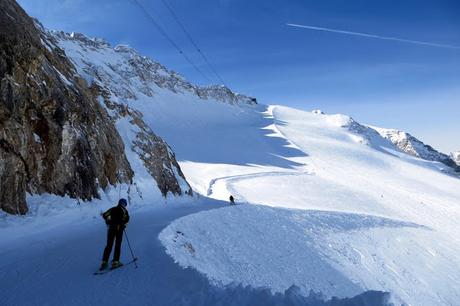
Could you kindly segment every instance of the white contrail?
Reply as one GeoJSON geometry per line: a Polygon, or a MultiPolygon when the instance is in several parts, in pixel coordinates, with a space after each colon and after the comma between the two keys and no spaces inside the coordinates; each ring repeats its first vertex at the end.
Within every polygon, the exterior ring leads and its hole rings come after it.
{"type": "Polygon", "coordinates": [[[457,46],[442,44],[428,42],[413,40],[382,36],[371,34],[356,32],[347,31],[343,30],[335,29],[320,27],[304,25],[294,24],[288,23],[287,26],[302,28],[319,31],[323,31],[344,34],[358,36],[378,39],[395,41],[415,44],[436,47],[456,49],[460,49],[460,46],[457,46]]]}

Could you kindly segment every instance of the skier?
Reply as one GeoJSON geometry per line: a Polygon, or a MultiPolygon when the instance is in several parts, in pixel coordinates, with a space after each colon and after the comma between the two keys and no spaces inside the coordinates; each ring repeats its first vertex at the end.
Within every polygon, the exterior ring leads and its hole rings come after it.
{"type": "Polygon", "coordinates": [[[236,205],[234,199],[234,198],[231,194],[229,198],[230,202],[230,205],[236,205]]]}
{"type": "Polygon", "coordinates": [[[114,239],[115,241],[115,247],[114,254],[112,262],[112,269],[122,266],[120,262],[121,242],[122,244],[123,233],[127,223],[129,222],[129,215],[127,209],[126,210],[127,203],[126,199],[120,199],[117,206],[111,208],[102,214],[101,214],[105,221],[108,226],[107,240],[107,244],[104,250],[102,262],[100,270],[105,270],[108,266],[108,261],[112,250],[114,239]]]}

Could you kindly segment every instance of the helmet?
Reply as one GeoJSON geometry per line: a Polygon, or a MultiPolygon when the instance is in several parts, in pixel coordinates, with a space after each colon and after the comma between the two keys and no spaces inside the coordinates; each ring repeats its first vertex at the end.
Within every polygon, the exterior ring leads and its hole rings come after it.
{"type": "Polygon", "coordinates": [[[124,207],[128,206],[126,205],[128,204],[126,199],[123,198],[119,200],[118,205],[120,205],[124,207]]]}

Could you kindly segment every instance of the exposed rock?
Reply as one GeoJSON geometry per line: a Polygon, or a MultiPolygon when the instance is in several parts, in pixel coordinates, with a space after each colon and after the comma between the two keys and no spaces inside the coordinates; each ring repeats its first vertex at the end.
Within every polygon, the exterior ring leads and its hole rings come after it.
{"type": "MultiPolygon", "coordinates": [[[[26,193],[38,194],[49,193],[88,200],[99,197],[98,190],[119,183],[131,183],[134,174],[125,154],[125,146],[115,127],[113,119],[99,99],[100,95],[104,93],[102,88],[96,84],[88,85],[62,50],[54,45],[45,31],[30,18],[17,4],[14,0],[1,0],[0,5],[0,208],[8,213],[21,214],[27,213],[26,193]]],[[[158,178],[158,185],[164,195],[169,191],[177,194],[181,194],[176,177],[167,174],[174,170],[184,179],[178,165],[166,144],[145,127],[139,139],[139,147],[153,155],[148,161],[153,178],[158,178]]],[[[88,48],[99,46],[104,42],[95,40],[93,46],[88,44],[88,48]]]]}
{"type": "Polygon", "coordinates": [[[148,172],[155,180],[163,196],[166,196],[169,191],[178,196],[184,194],[193,195],[192,189],[185,178],[179,165],[176,160],[175,155],[171,149],[164,140],[157,136],[145,123],[141,112],[131,109],[128,105],[115,103],[110,100],[110,93],[105,91],[103,96],[107,108],[111,110],[112,118],[116,120],[123,117],[128,118],[131,125],[136,128],[136,138],[129,144],[125,144],[131,146],[131,150],[138,154],[148,172]],[[183,182],[182,187],[179,181],[180,179],[183,182]]]}
{"type": "Polygon", "coordinates": [[[153,96],[158,87],[164,88],[173,92],[194,91],[195,87],[174,72],[168,70],[160,64],[149,59],[141,56],[133,49],[127,46],[119,46],[112,48],[108,43],[101,39],[91,39],[82,34],[74,33],[70,34],[42,29],[42,33],[47,37],[50,48],[63,48],[70,60],[74,62],[79,73],[85,77],[87,81],[100,89],[103,102],[114,122],[122,118],[128,119],[131,125],[130,130],[137,131],[135,139],[125,139],[125,146],[137,154],[142,161],[148,173],[154,178],[159,189],[164,196],[169,192],[178,195],[187,194],[192,195],[192,190],[181,170],[173,152],[165,142],[151,130],[149,126],[143,121],[142,113],[132,108],[125,102],[130,99],[135,99],[140,95],[153,96]],[[103,58],[104,63],[98,63],[95,58],[103,58]],[[113,61],[113,53],[118,56],[117,61],[113,61]]]}

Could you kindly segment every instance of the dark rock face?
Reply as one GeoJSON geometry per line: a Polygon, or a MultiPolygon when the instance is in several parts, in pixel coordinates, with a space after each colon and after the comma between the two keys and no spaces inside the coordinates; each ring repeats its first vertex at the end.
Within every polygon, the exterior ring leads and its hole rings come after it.
{"type": "MultiPolygon", "coordinates": [[[[47,38],[35,25],[33,20],[20,8],[14,0],[0,0],[0,209],[12,214],[23,214],[27,212],[26,193],[38,194],[49,193],[88,200],[99,197],[98,190],[119,183],[131,183],[134,174],[126,157],[124,144],[115,127],[113,120],[98,100],[102,90],[96,85],[89,86],[77,73],[73,65],[59,48],[49,48],[45,42],[47,38]]],[[[174,176],[163,175],[162,179],[157,181],[161,191],[165,194],[169,191],[181,195],[181,190],[174,176]]],[[[168,154],[167,145],[160,139],[154,139],[163,146],[155,146],[151,155],[160,160],[166,159],[180,170],[173,156],[168,154]]],[[[140,141],[139,147],[149,151],[153,132],[149,131],[140,141]]],[[[160,163],[152,173],[163,173],[164,169],[160,163]]]]}

